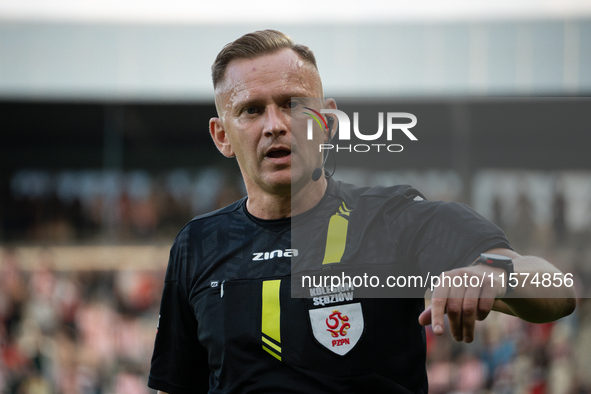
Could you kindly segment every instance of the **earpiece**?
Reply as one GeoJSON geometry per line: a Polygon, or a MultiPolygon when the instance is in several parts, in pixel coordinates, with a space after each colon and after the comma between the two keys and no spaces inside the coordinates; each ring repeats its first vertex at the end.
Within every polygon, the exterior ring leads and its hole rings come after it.
{"type": "Polygon", "coordinates": [[[327,116],[327,123],[329,132],[332,132],[332,130],[334,122],[334,118],[330,116],[327,116]]]}

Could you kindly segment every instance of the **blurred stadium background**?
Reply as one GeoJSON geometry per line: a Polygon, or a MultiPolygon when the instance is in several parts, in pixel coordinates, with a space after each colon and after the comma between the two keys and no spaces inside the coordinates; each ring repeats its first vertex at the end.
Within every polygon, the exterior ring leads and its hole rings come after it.
{"type": "Polygon", "coordinates": [[[311,5],[244,4],[233,1],[198,4],[186,2],[128,2],[7,0],[0,2],[0,393],[151,394],[146,384],[168,251],[177,231],[193,216],[226,205],[245,194],[234,160],[224,159],[215,149],[208,134],[208,119],[215,115],[209,68],[221,46],[247,32],[264,28],[280,29],[315,50],[328,97],[366,97],[349,101],[356,106],[372,105],[416,114],[418,142],[383,162],[366,161],[337,167],[336,177],[356,182],[410,183],[432,200],[462,200],[505,229],[516,250],[543,256],[576,276],[580,304],[575,314],[553,324],[533,325],[496,314],[480,325],[473,345],[455,344],[449,336],[435,339],[428,329],[428,369],[431,393],[591,393],[591,305],[588,301],[591,272],[591,163],[588,152],[591,141],[591,5],[583,1],[411,2],[329,2],[311,5]]]}

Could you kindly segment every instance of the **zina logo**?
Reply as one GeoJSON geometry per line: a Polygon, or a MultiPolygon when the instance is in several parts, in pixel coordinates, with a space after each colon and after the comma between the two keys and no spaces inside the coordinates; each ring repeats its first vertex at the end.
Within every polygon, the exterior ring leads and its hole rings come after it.
{"type": "Polygon", "coordinates": [[[298,249],[285,249],[285,251],[279,250],[275,250],[271,252],[257,252],[253,253],[253,261],[259,261],[272,259],[278,257],[278,258],[283,257],[291,257],[298,256],[298,249]]]}
{"type": "MultiPolygon", "coordinates": [[[[331,114],[336,115],[339,125],[338,132],[340,141],[351,140],[351,123],[347,114],[341,110],[331,109],[321,109],[320,112],[308,107],[303,107],[313,113],[303,112],[308,115],[313,119],[308,119],[307,126],[307,136],[308,140],[313,140],[313,120],[322,128],[328,129],[327,124],[322,114],[331,114]]],[[[393,130],[400,130],[412,141],[419,140],[408,130],[417,124],[417,120],[416,116],[410,113],[402,112],[388,112],[386,115],[387,122],[386,129],[386,136],[388,141],[392,140],[393,130]],[[394,119],[409,119],[411,123],[394,123],[394,119]]],[[[368,152],[373,149],[380,153],[380,148],[384,148],[389,152],[402,152],[403,146],[399,144],[380,144],[376,143],[368,144],[343,145],[328,143],[324,143],[319,146],[319,151],[334,149],[338,152],[339,150],[343,150],[359,152],[368,152]]],[[[359,112],[354,112],[353,130],[354,134],[359,140],[368,141],[374,141],[378,139],[383,135],[384,129],[384,112],[378,112],[378,131],[373,134],[362,134],[359,128],[359,112]]]]}

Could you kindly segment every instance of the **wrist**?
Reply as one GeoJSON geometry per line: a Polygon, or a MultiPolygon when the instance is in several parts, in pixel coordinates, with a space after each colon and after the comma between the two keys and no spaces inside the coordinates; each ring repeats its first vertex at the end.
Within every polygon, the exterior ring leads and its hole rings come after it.
{"type": "Polygon", "coordinates": [[[512,293],[515,288],[516,284],[511,282],[511,277],[514,272],[514,267],[512,259],[510,257],[503,255],[491,253],[482,253],[475,263],[490,267],[499,268],[505,271],[505,293],[503,297],[505,297],[512,293]]]}

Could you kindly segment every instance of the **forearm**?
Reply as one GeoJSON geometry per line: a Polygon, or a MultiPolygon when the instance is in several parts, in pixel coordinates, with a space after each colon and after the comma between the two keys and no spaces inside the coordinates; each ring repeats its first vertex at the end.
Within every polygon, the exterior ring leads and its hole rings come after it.
{"type": "Polygon", "coordinates": [[[549,274],[551,279],[554,279],[554,273],[560,274],[562,272],[548,262],[541,258],[532,256],[521,256],[516,254],[512,258],[518,284],[512,293],[511,297],[496,301],[494,309],[517,316],[529,322],[540,323],[553,321],[568,315],[574,311],[576,304],[574,288],[565,284],[564,275],[556,275],[563,281],[551,281],[551,286],[545,287],[539,283],[536,287],[535,281],[541,282],[545,273],[549,274]]]}

